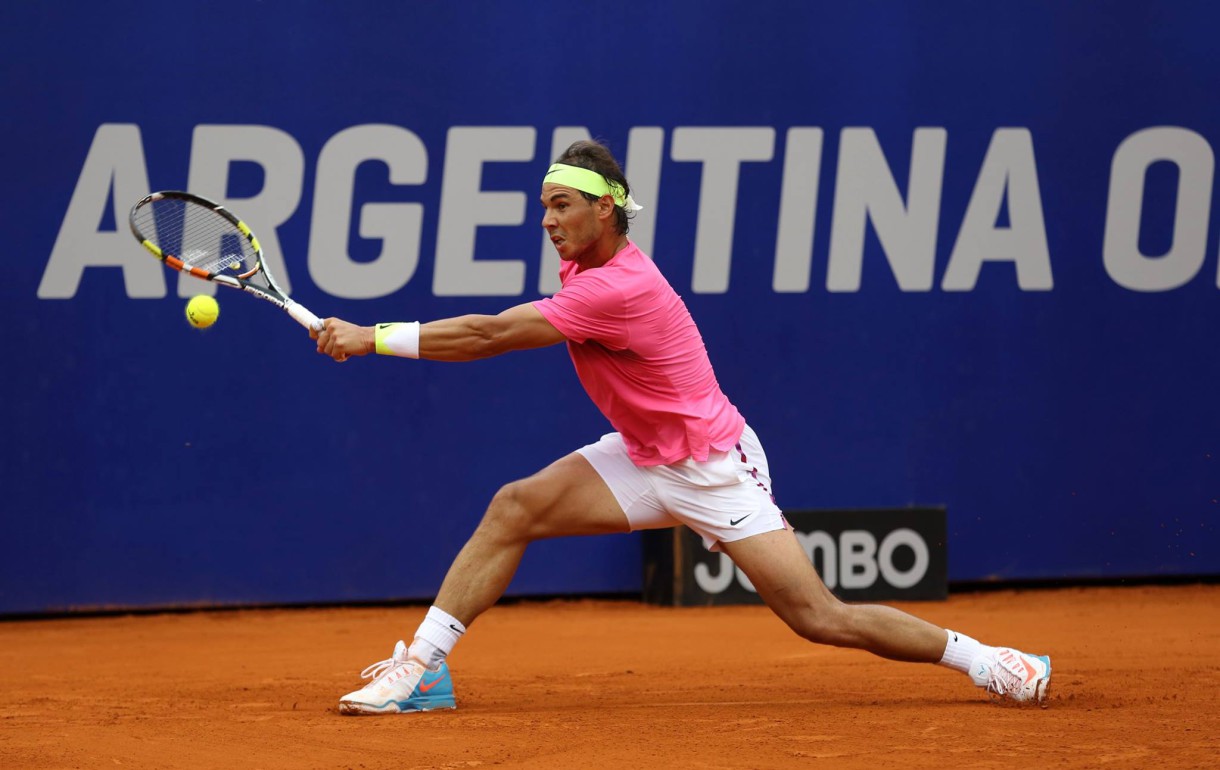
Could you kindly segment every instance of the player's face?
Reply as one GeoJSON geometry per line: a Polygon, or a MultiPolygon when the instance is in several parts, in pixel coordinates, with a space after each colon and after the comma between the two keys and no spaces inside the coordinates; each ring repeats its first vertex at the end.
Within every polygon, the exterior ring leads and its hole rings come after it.
{"type": "Polygon", "coordinates": [[[603,236],[607,225],[604,217],[599,217],[599,212],[603,207],[600,201],[588,201],[578,190],[561,185],[547,183],[543,185],[541,200],[545,210],[541,223],[562,260],[580,262],[582,257],[593,254],[597,244],[603,236]]]}

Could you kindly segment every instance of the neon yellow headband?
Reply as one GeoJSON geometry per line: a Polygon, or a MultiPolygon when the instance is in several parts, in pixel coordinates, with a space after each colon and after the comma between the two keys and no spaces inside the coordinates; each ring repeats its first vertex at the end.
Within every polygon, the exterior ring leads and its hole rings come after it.
{"type": "Polygon", "coordinates": [[[610,194],[615,203],[629,211],[637,211],[643,208],[625,193],[622,186],[610,182],[600,173],[580,167],[555,162],[549,169],[544,178],[544,182],[562,185],[599,197],[610,194]]]}

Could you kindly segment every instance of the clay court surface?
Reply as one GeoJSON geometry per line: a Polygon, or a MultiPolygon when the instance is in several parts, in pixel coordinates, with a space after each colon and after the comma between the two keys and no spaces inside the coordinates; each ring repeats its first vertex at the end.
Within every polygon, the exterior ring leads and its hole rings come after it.
{"type": "Polygon", "coordinates": [[[863,653],[816,647],[795,637],[762,607],[670,609],[623,601],[526,602],[497,607],[478,621],[451,657],[459,710],[375,718],[339,717],[335,701],[358,684],[362,667],[388,656],[394,641],[415,629],[425,607],[230,611],[0,622],[0,768],[537,768],[1216,767],[1220,756],[1220,585],[985,592],[955,595],[947,602],[897,605],[942,625],[1053,656],[1054,678],[1049,709],[993,706],[960,675],[937,667],[886,662],[863,653]]]}

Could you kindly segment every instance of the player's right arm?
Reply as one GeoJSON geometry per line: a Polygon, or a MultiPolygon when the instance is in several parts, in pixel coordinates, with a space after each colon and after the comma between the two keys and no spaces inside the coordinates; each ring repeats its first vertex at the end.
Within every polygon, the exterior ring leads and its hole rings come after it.
{"type": "MultiPolygon", "coordinates": [[[[467,361],[490,357],[511,351],[548,346],[564,341],[565,337],[529,302],[508,309],[497,315],[467,315],[434,321],[419,325],[418,357],[441,361],[467,361]]],[[[349,356],[369,354],[377,350],[376,327],[361,327],[336,318],[327,318],[324,331],[310,333],[318,342],[318,352],[339,360],[349,356]]]]}

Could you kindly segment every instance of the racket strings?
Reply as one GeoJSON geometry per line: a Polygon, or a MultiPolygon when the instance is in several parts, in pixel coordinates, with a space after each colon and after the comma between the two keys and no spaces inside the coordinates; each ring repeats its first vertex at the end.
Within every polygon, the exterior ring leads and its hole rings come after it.
{"type": "Polygon", "coordinates": [[[166,254],[176,256],[188,267],[198,268],[211,273],[241,274],[254,269],[257,264],[257,254],[248,239],[230,220],[207,207],[180,200],[166,198],[155,200],[141,207],[135,214],[135,223],[140,232],[166,254]]]}

